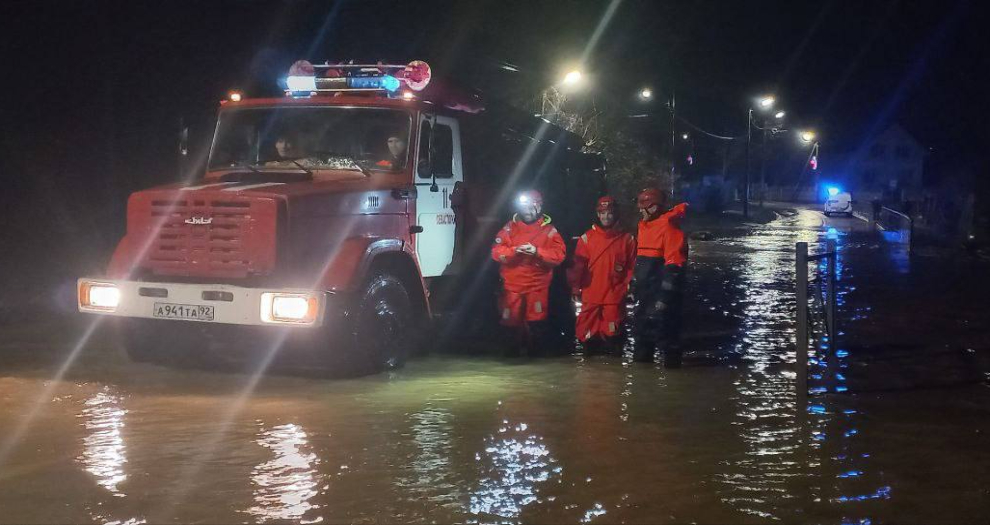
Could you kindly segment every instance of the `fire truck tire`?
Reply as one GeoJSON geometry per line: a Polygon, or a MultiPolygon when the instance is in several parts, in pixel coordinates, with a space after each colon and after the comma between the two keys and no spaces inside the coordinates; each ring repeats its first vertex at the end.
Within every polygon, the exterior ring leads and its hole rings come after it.
{"type": "Polygon", "coordinates": [[[402,280],[389,272],[385,271],[374,274],[366,284],[361,295],[357,309],[357,319],[355,335],[355,347],[360,355],[353,356],[358,363],[363,362],[370,373],[375,373],[383,370],[399,368],[403,366],[415,342],[415,333],[412,303],[408,290],[402,280]]]}

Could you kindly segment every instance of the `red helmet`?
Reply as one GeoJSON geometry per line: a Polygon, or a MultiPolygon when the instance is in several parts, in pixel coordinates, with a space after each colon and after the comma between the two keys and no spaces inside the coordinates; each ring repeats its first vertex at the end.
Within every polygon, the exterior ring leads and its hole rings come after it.
{"type": "Polygon", "coordinates": [[[616,209],[615,200],[612,196],[604,196],[597,200],[596,212],[605,212],[607,211],[615,213],[616,209]]]}
{"type": "Polygon", "coordinates": [[[656,188],[646,188],[640,192],[637,198],[637,205],[639,209],[644,210],[661,203],[662,199],[661,192],[656,188]]]}
{"type": "Polygon", "coordinates": [[[516,200],[517,205],[534,204],[538,206],[543,206],[543,198],[541,192],[534,190],[521,191],[516,200]]]}

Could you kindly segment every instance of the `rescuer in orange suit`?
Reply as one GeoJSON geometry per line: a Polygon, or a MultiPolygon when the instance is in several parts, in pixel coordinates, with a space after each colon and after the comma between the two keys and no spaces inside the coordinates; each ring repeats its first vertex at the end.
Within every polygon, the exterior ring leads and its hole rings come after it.
{"type": "Polygon", "coordinates": [[[652,362],[656,350],[663,354],[664,366],[670,368],[681,367],[680,335],[684,280],[684,270],[688,255],[688,243],[680,223],[686,213],[687,203],[678,204],[665,213],[661,213],[664,200],[659,190],[655,188],[646,188],[638,195],[637,204],[641,217],[638,227],[636,264],[634,272],[634,292],[637,302],[635,313],[636,350],[634,356],[635,361],[652,362]]]}
{"type": "Polygon", "coordinates": [[[568,273],[568,279],[575,301],[580,303],[580,311],[577,318],[575,332],[579,342],[584,344],[586,354],[593,354],[602,347],[614,347],[621,323],[625,317],[625,303],[636,257],[636,240],[619,226],[615,200],[608,195],[599,199],[596,206],[597,222],[578,239],[571,268],[568,273]]]}
{"type": "Polygon", "coordinates": [[[513,217],[497,234],[492,250],[492,258],[499,263],[503,288],[499,302],[499,310],[502,324],[512,329],[517,340],[513,352],[523,346],[531,353],[535,350],[533,343],[539,341],[543,323],[547,317],[549,292],[554,267],[558,266],[565,258],[566,248],[562,238],[550,221],[550,217],[542,213],[543,197],[538,191],[531,190],[522,192],[515,201],[517,212],[513,217]]]}

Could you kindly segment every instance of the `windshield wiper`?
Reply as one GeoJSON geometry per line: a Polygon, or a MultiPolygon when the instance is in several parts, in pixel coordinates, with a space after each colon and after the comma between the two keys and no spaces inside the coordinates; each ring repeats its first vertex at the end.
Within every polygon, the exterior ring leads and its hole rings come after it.
{"type": "Polygon", "coordinates": [[[247,169],[255,173],[260,173],[263,171],[252,165],[243,163],[234,163],[234,167],[245,169],[247,169]]]}
{"type": "Polygon", "coordinates": [[[311,176],[313,175],[313,172],[305,167],[295,159],[292,159],[291,162],[298,167],[298,168],[306,173],[311,176]]]}

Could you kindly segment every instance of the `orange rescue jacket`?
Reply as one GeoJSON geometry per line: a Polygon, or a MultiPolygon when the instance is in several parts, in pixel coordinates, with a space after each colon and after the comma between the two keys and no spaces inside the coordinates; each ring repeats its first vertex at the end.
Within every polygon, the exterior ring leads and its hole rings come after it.
{"type": "Polygon", "coordinates": [[[566,253],[566,247],[556,228],[550,225],[551,219],[545,215],[540,219],[528,225],[515,216],[499,231],[492,249],[492,258],[501,264],[500,271],[505,290],[517,293],[526,293],[548,289],[552,279],[552,270],[564,260],[566,253]],[[516,248],[528,243],[536,247],[536,255],[531,255],[516,253],[516,248]]]}
{"type": "Polygon", "coordinates": [[[680,222],[686,214],[687,203],[681,203],[674,207],[666,213],[652,220],[639,222],[637,240],[638,244],[637,255],[646,257],[663,258],[666,265],[682,266],[687,262],[688,252],[688,245],[686,236],[680,226],[680,222]]]}
{"type": "Polygon", "coordinates": [[[573,264],[568,273],[568,281],[574,293],[581,292],[582,303],[593,304],[618,304],[623,302],[631,280],[636,256],[636,241],[633,236],[616,227],[606,229],[595,225],[579,238],[575,251],[573,264]]]}

